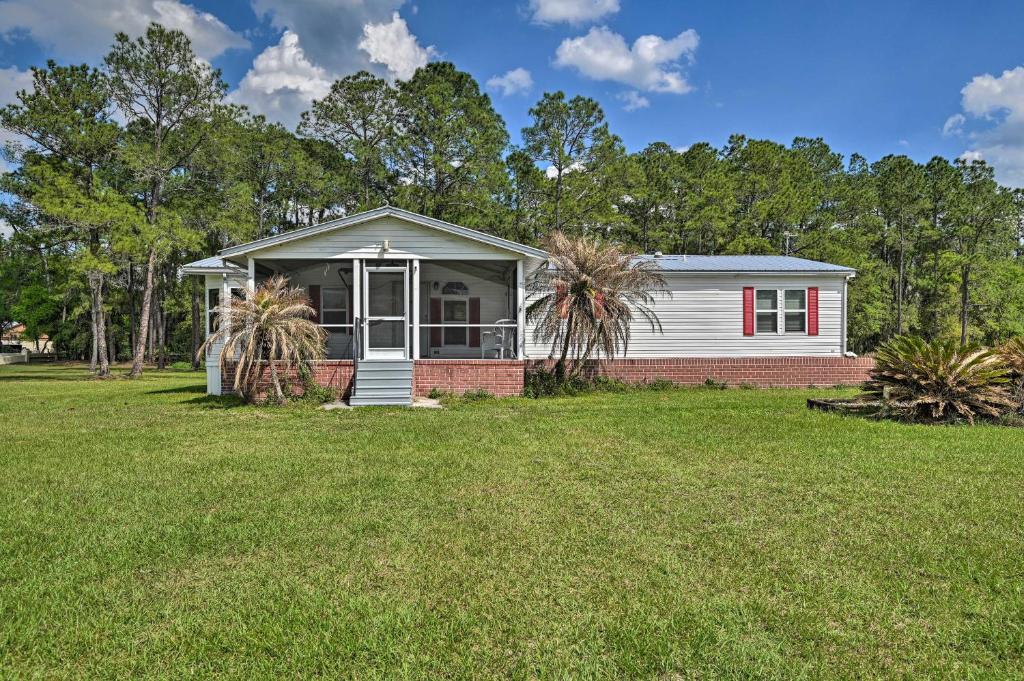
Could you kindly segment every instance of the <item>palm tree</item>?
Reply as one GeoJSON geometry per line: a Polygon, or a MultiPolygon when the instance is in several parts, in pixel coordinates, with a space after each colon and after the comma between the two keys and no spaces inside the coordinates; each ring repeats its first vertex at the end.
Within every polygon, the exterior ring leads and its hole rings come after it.
{"type": "Polygon", "coordinates": [[[661,332],[661,324],[652,309],[654,292],[665,289],[665,281],[649,261],[637,261],[616,246],[603,245],[595,239],[570,237],[556,231],[546,239],[547,260],[532,276],[529,285],[530,294],[537,297],[527,308],[527,319],[535,325],[534,336],[537,341],[551,344],[553,356],[559,354],[554,373],[562,381],[565,377],[566,364],[570,354],[577,360],[572,376],[577,376],[592,353],[612,357],[627,350],[630,337],[630,326],[637,313],[655,330],[661,332]]]}
{"type": "Polygon", "coordinates": [[[214,344],[223,343],[220,358],[222,368],[228,359],[237,358],[233,389],[247,401],[253,401],[258,393],[258,385],[264,362],[269,365],[274,400],[280,404],[284,397],[277,364],[282,361],[286,371],[297,362],[322,359],[325,354],[325,333],[313,320],[315,313],[303,289],[289,287],[287,279],[279,275],[271,278],[255,289],[247,289],[244,297],[231,299],[216,308],[217,319],[231,322],[220,323],[218,328],[204,343],[199,351],[200,355],[214,344]]]}

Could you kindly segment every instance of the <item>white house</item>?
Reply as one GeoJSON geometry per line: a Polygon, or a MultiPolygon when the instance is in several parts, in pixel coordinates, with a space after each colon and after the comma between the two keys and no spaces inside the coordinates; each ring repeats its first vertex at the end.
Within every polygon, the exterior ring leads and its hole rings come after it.
{"type": "MultiPolygon", "coordinates": [[[[207,334],[215,322],[212,311],[220,301],[278,272],[308,292],[319,323],[328,333],[327,359],[315,368],[316,379],[351,395],[353,404],[404,403],[436,387],[445,390],[485,389],[498,394],[521,393],[528,364],[548,359],[552,348],[537,341],[525,315],[527,277],[544,261],[545,253],[539,249],[392,207],[385,207],[225,249],[217,256],[185,265],[184,273],[206,277],[207,334]]],[[[787,256],[697,256],[656,254],[638,257],[652,261],[663,274],[668,290],[657,295],[654,311],[663,326],[659,333],[637,322],[626,355],[596,362],[591,370],[630,380],[665,378],[682,383],[702,382],[708,378],[760,385],[792,385],[852,383],[862,380],[867,363],[846,356],[846,315],[847,281],[856,274],[849,268],[787,256]]],[[[222,376],[218,348],[207,356],[208,393],[219,394],[231,386],[230,376],[222,376]]]]}

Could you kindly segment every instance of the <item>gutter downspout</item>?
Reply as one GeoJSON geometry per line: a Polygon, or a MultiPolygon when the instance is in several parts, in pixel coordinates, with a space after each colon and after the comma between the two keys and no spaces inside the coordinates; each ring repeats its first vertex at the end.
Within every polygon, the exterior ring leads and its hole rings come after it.
{"type": "Polygon", "coordinates": [[[844,278],[843,283],[841,311],[841,356],[848,356],[847,328],[848,310],[848,285],[849,281],[854,275],[850,275],[844,278]]]}

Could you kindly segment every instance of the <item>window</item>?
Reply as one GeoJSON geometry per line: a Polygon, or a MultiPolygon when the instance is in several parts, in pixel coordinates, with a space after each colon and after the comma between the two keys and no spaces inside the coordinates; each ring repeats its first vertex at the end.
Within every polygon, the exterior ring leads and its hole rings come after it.
{"type": "Polygon", "coordinates": [[[802,289],[795,290],[785,290],[784,295],[785,327],[784,328],[786,333],[805,333],[807,328],[807,317],[806,290],[802,289]]]}
{"type": "Polygon", "coordinates": [[[348,301],[347,290],[340,287],[325,287],[321,289],[321,324],[326,325],[343,325],[348,323],[348,312],[347,307],[348,301]]]}
{"type": "Polygon", "coordinates": [[[207,333],[210,334],[214,333],[217,329],[216,316],[216,309],[219,304],[219,297],[220,293],[219,289],[208,289],[207,310],[207,333]]]}
{"type": "MultiPolygon", "coordinates": [[[[445,299],[443,303],[443,322],[446,324],[463,324],[467,323],[468,317],[468,301],[465,299],[445,299]]],[[[463,327],[457,328],[445,328],[444,331],[443,341],[444,345],[467,345],[467,328],[463,327]]]]}
{"type": "Polygon", "coordinates": [[[774,289],[770,290],[756,290],[756,333],[777,333],[778,329],[778,292],[774,289]]]}

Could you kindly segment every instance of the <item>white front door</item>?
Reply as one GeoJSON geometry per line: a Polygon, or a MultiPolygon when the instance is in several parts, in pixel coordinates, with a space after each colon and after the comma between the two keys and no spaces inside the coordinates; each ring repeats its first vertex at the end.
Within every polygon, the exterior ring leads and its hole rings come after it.
{"type": "Polygon", "coordinates": [[[368,263],[364,268],[363,283],[363,307],[365,311],[364,344],[364,357],[368,359],[408,359],[408,268],[401,266],[386,266],[376,267],[368,263]]]}

